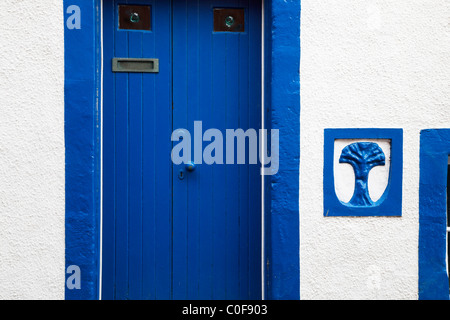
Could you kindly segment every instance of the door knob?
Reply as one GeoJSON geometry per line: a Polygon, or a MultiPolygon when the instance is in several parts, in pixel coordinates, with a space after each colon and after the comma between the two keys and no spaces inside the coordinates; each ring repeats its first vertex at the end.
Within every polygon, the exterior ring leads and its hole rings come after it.
{"type": "Polygon", "coordinates": [[[186,163],[185,167],[187,171],[192,172],[194,171],[196,167],[195,163],[191,162],[187,162],[189,163],[186,163]]]}
{"type": "Polygon", "coordinates": [[[140,21],[140,17],[138,13],[137,12],[133,12],[132,14],[131,12],[130,18],[130,22],[134,23],[138,23],[140,21]]]}

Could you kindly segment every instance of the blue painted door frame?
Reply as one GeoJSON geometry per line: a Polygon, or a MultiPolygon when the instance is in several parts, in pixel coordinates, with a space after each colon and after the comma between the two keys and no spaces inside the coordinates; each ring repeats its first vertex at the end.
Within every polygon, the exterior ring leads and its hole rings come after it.
{"type": "MultiPolygon", "coordinates": [[[[66,299],[99,299],[100,281],[101,193],[100,183],[101,165],[101,66],[101,0],[64,0],[65,56],[65,120],[66,168],[66,281],[71,281],[77,276],[81,276],[80,288],[66,287],[66,299]],[[81,274],[71,274],[72,265],[78,266],[81,274]]],[[[264,59],[265,75],[265,128],[280,129],[280,166],[277,175],[265,178],[265,228],[264,232],[265,252],[265,299],[299,299],[299,219],[298,200],[300,144],[299,140],[300,122],[300,1],[265,0],[265,31],[264,35],[265,45],[264,59]]]]}

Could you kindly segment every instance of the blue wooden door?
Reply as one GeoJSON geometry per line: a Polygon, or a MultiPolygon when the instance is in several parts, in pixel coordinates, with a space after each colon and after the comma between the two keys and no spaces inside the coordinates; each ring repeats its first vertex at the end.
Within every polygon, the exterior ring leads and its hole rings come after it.
{"type": "Polygon", "coordinates": [[[176,142],[170,141],[173,130],[183,128],[190,132],[194,143],[194,121],[201,121],[203,132],[211,128],[220,130],[225,140],[226,129],[259,129],[261,124],[261,3],[256,0],[203,0],[199,1],[179,0],[144,0],[122,1],[104,1],[104,67],[103,166],[102,299],[261,299],[261,186],[260,165],[248,163],[248,148],[245,164],[215,164],[197,163],[194,171],[187,171],[184,164],[176,165],[171,161],[171,151],[176,142]],[[239,32],[214,31],[214,10],[218,8],[236,8],[243,11],[245,24],[239,32]],[[151,23],[135,30],[120,25],[121,6],[129,4],[149,8],[151,23]],[[158,59],[158,70],[151,72],[113,72],[112,62],[114,58],[145,58],[158,59]]]}

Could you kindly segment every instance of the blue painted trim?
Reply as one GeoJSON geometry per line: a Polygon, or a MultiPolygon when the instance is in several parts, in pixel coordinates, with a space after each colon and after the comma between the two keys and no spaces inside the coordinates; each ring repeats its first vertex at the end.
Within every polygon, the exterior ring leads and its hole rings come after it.
{"type": "Polygon", "coordinates": [[[325,129],[324,136],[324,172],[323,176],[324,182],[324,216],[402,216],[402,193],[403,159],[403,129],[377,129],[369,128],[367,129],[325,129]],[[336,139],[391,139],[391,155],[390,174],[387,187],[382,197],[371,206],[354,206],[342,203],[336,196],[334,182],[334,144],[336,139]]]}
{"type": "Polygon", "coordinates": [[[271,36],[264,44],[270,49],[270,56],[266,53],[266,62],[270,60],[271,66],[266,72],[266,80],[270,89],[266,92],[266,106],[271,108],[270,113],[271,129],[279,129],[279,172],[265,181],[270,185],[269,195],[271,203],[266,205],[270,210],[266,215],[265,223],[266,227],[265,233],[266,253],[266,299],[273,299],[296,300],[300,298],[299,236],[299,170],[300,148],[300,18],[301,5],[299,0],[272,0],[265,9],[271,16],[266,18],[266,35],[271,36]]]}
{"type": "Polygon", "coordinates": [[[450,154],[450,129],[433,129],[421,131],[420,142],[420,174],[419,197],[419,300],[449,300],[449,281],[446,268],[447,233],[446,229],[447,225],[447,186],[448,158],[450,154]]]}
{"type": "MultiPolygon", "coordinates": [[[[82,299],[98,299],[99,267],[99,213],[100,181],[99,177],[100,155],[99,148],[100,128],[99,124],[100,86],[100,3],[96,0],[87,1],[83,0],[64,0],[65,54],[65,136],[66,158],[66,205],[65,226],[66,248],[66,268],[71,265],[76,265],[80,267],[81,275],[81,289],[70,289],[65,285],[65,298],[69,300],[82,299]],[[66,9],[71,5],[77,5],[81,10],[81,29],[67,29],[66,20],[70,17],[66,9]]],[[[66,274],[66,279],[72,274],[66,274]]]]}

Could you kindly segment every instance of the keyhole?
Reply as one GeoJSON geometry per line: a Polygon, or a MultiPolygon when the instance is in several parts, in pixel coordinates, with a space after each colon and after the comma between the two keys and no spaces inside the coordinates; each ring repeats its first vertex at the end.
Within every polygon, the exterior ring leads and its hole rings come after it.
{"type": "Polygon", "coordinates": [[[184,173],[183,169],[182,171],[181,169],[178,175],[178,178],[181,180],[183,180],[185,176],[184,173]]]}
{"type": "Polygon", "coordinates": [[[135,12],[131,14],[130,17],[130,21],[133,23],[138,23],[140,20],[139,14],[135,12]]]}

